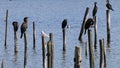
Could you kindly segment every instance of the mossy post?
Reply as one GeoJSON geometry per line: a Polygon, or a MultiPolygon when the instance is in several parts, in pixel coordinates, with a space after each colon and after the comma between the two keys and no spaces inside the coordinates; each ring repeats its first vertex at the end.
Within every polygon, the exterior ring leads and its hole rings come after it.
{"type": "Polygon", "coordinates": [[[110,39],[111,41],[110,36],[110,10],[106,10],[107,22],[107,41],[108,47],[110,47],[109,43],[110,45],[110,39]]]}
{"type": "Polygon", "coordinates": [[[54,47],[53,38],[53,34],[51,33],[49,34],[50,38],[50,39],[47,44],[47,49],[48,53],[47,51],[48,61],[48,66],[47,64],[48,68],[54,68],[54,47]]]}
{"type": "Polygon", "coordinates": [[[42,34],[42,50],[43,62],[43,68],[46,68],[46,47],[45,38],[42,34]]]}
{"type": "Polygon", "coordinates": [[[4,45],[6,49],[7,47],[7,37],[8,25],[8,10],[6,10],[6,20],[5,33],[5,40],[4,45]]]}
{"type": "Polygon", "coordinates": [[[80,47],[76,46],[75,49],[74,62],[74,68],[82,68],[81,64],[82,66],[81,62],[82,64],[82,56],[81,52],[82,54],[81,50],[82,51],[80,47]]]}
{"type": "Polygon", "coordinates": [[[83,42],[83,38],[82,37],[84,33],[85,28],[85,24],[88,16],[89,10],[89,8],[87,6],[85,13],[82,24],[79,36],[78,40],[82,42],[83,42]]]}
{"type": "Polygon", "coordinates": [[[97,18],[98,17],[94,16],[94,21],[95,19],[94,24],[94,48],[97,49],[97,18]]]}
{"type": "Polygon", "coordinates": [[[35,49],[36,45],[36,31],[35,22],[33,22],[33,49],[35,49]]]}
{"type": "Polygon", "coordinates": [[[25,31],[24,36],[24,45],[25,47],[24,50],[25,48],[24,53],[24,68],[27,68],[27,59],[28,51],[27,53],[28,46],[28,42],[27,33],[25,31]]]}
{"type": "Polygon", "coordinates": [[[93,49],[92,44],[93,46],[92,41],[92,31],[90,30],[88,30],[88,37],[89,49],[89,58],[90,64],[90,68],[94,68],[94,56],[93,49]]]}

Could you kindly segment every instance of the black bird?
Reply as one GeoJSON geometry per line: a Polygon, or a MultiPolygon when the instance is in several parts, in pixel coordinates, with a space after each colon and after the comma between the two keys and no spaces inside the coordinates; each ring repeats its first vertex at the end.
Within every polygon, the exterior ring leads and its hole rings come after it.
{"type": "Polygon", "coordinates": [[[92,12],[94,18],[95,15],[96,17],[97,9],[98,11],[97,3],[98,2],[94,2],[93,14],[92,12]]]}
{"type": "Polygon", "coordinates": [[[86,34],[86,30],[90,28],[90,25],[91,27],[94,23],[94,19],[92,18],[88,18],[85,24],[85,30],[84,34],[86,34]]]}
{"type": "Polygon", "coordinates": [[[64,19],[62,23],[62,31],[67,25],[67,19],[64,19]]]}
{"type": "Polygon", "coordinates": [[[14,21],[12,24],[14,28],[15,33],[18,29],[19,25],[17,21],[14,21]]]}
{"type": "Polygon", "coordinates": [[[21,26],[21,35],[20,37],[21,39],[24,33],[28,27],[28,17],[26,17],[25,16],[24,21],[21,26]]]}
{"type": "Polygon", "coordinates": [[[114,11],[114,9],[113,9],[111,4],[108,2],[107,1],[106,7],[110,10],[114,11]]]}

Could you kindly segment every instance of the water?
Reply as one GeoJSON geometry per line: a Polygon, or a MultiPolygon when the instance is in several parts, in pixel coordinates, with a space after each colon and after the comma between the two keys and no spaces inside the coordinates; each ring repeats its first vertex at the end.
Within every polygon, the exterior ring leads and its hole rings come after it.
{"type": "MultiPolygon", "coordinates": [[[[29,18],[29,26],[27,30],[28,34],[28,42],[29,40],[28,47],[28,62],[27,67],[30,68],[42,68],[42,49],[41,36],[41,32],[42,30],[46,32],[48,35],[51,31],[53,33],[54,37],[55,56],[54,59],[54,68],[73,68],[74,64],[73,60],[74,56],[74,52],[75,46],[81,46],[82,50],[82,68],[89,68],[89,59],[85,59],[85,47],[81,44],[79,43],[78,39],[79,33],[81,26],[84,14],[86,7],[90,7],[90,12],[89,16],[90,18],[92,14],[91,14],[94,2],[98,2],[98,14],[97,12],[98,20],[98,39],[104,38],[106,43],[106,8],[105,4],[106,4],[105,0],[81,0],[83,1],[75,0],[29,0],[11,0],[13,1],[5,0],[0,0],[0,23],[1,21],[0,30],[0,55],[0,63],[2,60],[2,58],[4,58],[5,66],[5,68],[19,68],[23,67],[24,53],[24,43],[23,39],[18,39],[18,49],[19,51],[17,56],[14,55],[13,29],[12,22],[14,21],[18,21],[20,26],[23,21],[23,18],[26,16],[30,17],[29,18]],[[68,19],[68,23],[71,25],[71,29],[68,29],[67,32],[67,50],[65,54],[63,53],[62,48],[62,36],[61,23],[65,18],[68,19]],[[4,47],[4,43],[5,25],[5,14],[7,9],[9,10],[8,29],[8,35],[7,48],[5,51],[4,47]],[[35,21],[36,23],[36,37],[37,35],[36,42],[36,50],[34,50],[32,49],[33,45],[32,41],[32,22],[35,21]]],[[[111,10],[111,47],[109,50],[108,47],[106,52],[107,56],[107,68],[116,68],[120,68],[120,65],[117,63],[120,63],[120,55],[119,51],[120,49],[119,44],[120,44],[119,40],[120,36],[119,27],[120,26],[119,21],[120,15],[119,17],[120,9],[118,8],[120,1],[118,0],[114,1],[110,1],[112,4],[115,11],[113,13],[111,10]]],[[[95,68],[99,68],[99,47],[98,45],[98,50],[95,54],[95,68]]],[[[86,40],[87,42],[87,37],[86,35],[83,37],[85,42],[86,40]]],[[[18,31],[19,36],[20,38],[20,28],[18,31]]]]}

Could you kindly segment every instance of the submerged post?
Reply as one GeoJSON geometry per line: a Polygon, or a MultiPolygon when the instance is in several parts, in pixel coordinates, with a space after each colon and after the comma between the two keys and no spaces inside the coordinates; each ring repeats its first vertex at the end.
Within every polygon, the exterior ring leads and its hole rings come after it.
{"type": "Polygon", "coordinates": [[[110,43],[110,39],[111,41],[110,36],[110,10],[106,10],[107,20],[107,41],[108,47],[110,47],[109,45],[110,43]]]}
{"type": "Polygon", "coordinates": [[[33,49],[35,49],[36,45],[36,31],[35,22],[33,22],[33,49]]]}
{"type": "Polygon", "coordinates": [[[74,61],[74,68],[81,68],[82,66],[81,65],[82,61],[81,48],[76,46],[75,48],[75,52],[74,61]]]}
{"type": "Polygon", "coordinates": [[[4,44],[5,48],[7,48],[6,44],[7,46],[7,37],[8,25],[8,10],[6,10],[6,21],[5,34],[5,40],[4,44]]]}
{"type": "Polygon", "coordinates": [[[93,46],[92,41],[92,31],[90,30],[88,30],[88,36],[89,48],[89,57],[90,61],[89,59],[90,63],[90,68],[94,68],[94,56],[93,49],[92,44],[93,46]]]}
{"type": "Polygon", "coordinates": [[[25,46],[24,50],[25,48],[24,53],[24,68],[27,68],[27,59],[28,51],[27,53],[28,45],[27,33],[25,31],[24,36],[24,46],[25,46]]]}
{"type": "Polygon", "coordinates": [[[87,17],[89,12],[89,8],[87,6],[85,13],[82,24],[81,29],[78,40],[82,42],[83,42],[82,35],[83,37],[83,33],[85,29],[85,25],[87,17]]]}

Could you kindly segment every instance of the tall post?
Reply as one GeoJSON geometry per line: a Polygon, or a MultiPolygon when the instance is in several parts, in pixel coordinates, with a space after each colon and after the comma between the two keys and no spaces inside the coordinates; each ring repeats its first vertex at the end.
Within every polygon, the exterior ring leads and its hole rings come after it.
{"type": "Polygon", "coordinates": [[[35,49],[36,45],[36,31],[35,22],[33,22],[33,49],[35,49]]]}
{"type": "Polygon", "coordinates": [[[86,41],[85,43],[85,52],[86,60],[88,57],[88,45],[86,41]]]}
{"type": "Polygon", "coordinates": [[[78,40],[82,42],[83,42],[82,35],[83,37],[83,33],[85,29],[85,24],[88,16],[89,10],[89,8],[87,6],[85,13],[83,20],[81,29],[78,40]]]}
{"type": "Polygon", "coordinates": [[[74,61],[74,68],[81,68],[82,66],[81,65],[82,61],[81,48],[76,46],[75,48],[75,52],[74,61]]]}
{"type": "Polygon", "coordinates": [[[90,63],[90,68],[94,68],[94,55],[92,45],[93,45],[92,42],[92,31],[90,30],[88,30],[88,36],[89,48],[89,57],[90,61],[89,59],[90,63]]]}
{"type": "Polygon", "coordinates": [[[94,48],[97,49],[97,18],[98,17],[94,16],[94,21],[95,19],[94,24],[94,48]]]}
{"type": "Polygon", "coordinates": [[[46,68],[46,48],[45,39],[43,35],[42,36],[42,48],[43,60],[43,68],[46,68]]]}
{"type": "Polygon", "coordinates": [[[27,59],[28,51],[27,53],[28,45],[27,33],[25,31],[24,36],[24,46],[25,46],[24,50],[25,48],[24,53],[24,68],[27,68],[27,59]]]}
{"type": "Polygon", "coordinates": [[[63,51],[66,51],[66,30],[67,29],[63,28],[63,51]]]}
{"type": "Polygon", "coordinates": [[[7,46],[7,37],[8,25],[8,10],[6,10],[6,21],[5,34],[5,40],[4,44],[5,48],[7,48],[6,44],[7,46]]]}
{"type": "Polygon", "coordinates": [[[109,47],[110,42],[110,10],[106,10],[107,20],[107,42],[109,48],[110,46],[109,47]]]}

